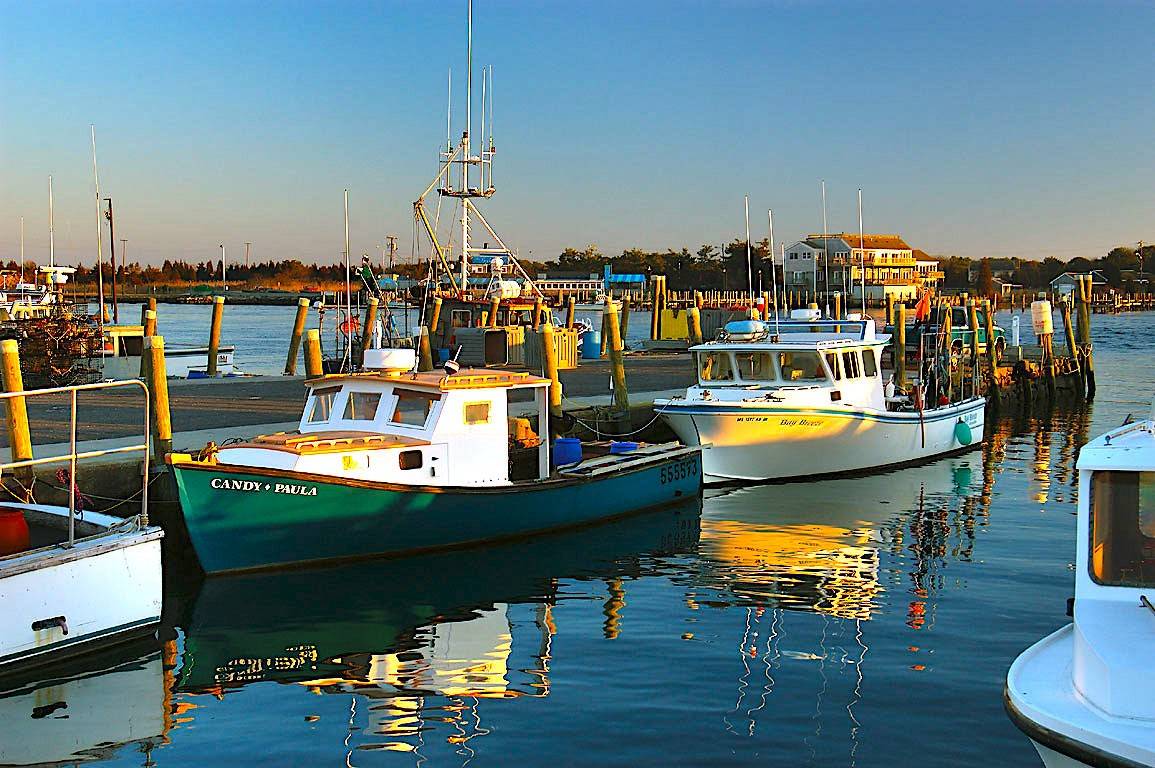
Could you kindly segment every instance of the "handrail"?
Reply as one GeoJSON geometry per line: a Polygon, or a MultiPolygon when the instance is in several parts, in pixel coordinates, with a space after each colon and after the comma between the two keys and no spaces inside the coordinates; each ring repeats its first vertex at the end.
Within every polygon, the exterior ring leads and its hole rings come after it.
{"type": "Polygon", "coordinates": [[[68,462],[70,470],[69,489],[69,516],[67,549],[75,545],[76,483],[76,464],[79,459],[139,451],[143,453],[143,460],[140,521],[142,528],[149,525],[148,506],[148,493],[151,447],[150,414],[150,404],[148,387],[142,380],[129,380],[84,384],[14,392],[0,392],[0,400],[35,397],[65,393],[70,393],[70,428],[69,451],[67,455],[35,459],[0,462],[0,475],[4,470],[68,462]],[[143,443],[102,450],[77,452],[77,392],[84,391],[119,388],[128,386],[140,387],[144,394],[143,443]]]}

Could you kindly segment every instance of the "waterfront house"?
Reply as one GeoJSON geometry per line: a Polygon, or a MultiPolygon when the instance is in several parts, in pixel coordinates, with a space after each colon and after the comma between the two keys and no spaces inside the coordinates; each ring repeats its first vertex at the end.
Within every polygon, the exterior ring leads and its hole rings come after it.
{"type": "Polygon", "coordinates": [[[888,294],[898,300],[914,300],[923,287],[937,287],[944,277],[937,262],[922,251],[911,248],[899,234],[885,234],[838,233],[829,235],[814,234],[785,248],[784,270],[786,286],[825,290],[827,258],[829,262],[831,290],[843,290],[852,298],[861,298],[864,268],[866,296],[871,301],[883,301],[888,294]]]}
{"type": "Polygon", "coordinates": [[[1092,290],[1107,286],[1107,279],[1100,270],[1092,270],[1088,273],[1064,272],[1051,280],[1049,284],[1051,293],[1065,296],[1070,294],[1075,290],[1078,280],[1088,274],[1092,276],[1092,290]]]}

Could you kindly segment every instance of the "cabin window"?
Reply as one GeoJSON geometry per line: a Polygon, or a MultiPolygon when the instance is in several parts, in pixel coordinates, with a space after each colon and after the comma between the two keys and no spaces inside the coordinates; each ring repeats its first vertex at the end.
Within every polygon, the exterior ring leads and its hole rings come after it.
{"type": "Polygon", "coordinates": [[[313,404],[308,419],[309,423],[327,422],[332,414],[332,409],[336,396],[340,391],[341,387],[325,387],[312,390],[313,404]]]}
{"type": "Polygon", "coordinates": [[[842,356],[843,358],[843,369],[847,378],[860,378],[860,366],[857,353],[856,351],[845,351],[842,356]]]}
{"type": "Polygon", "coordinates": [[[1097,583],[1110,586],[1155,587],[1155,472],[1098,471],[1092,475],[1090,573],[1097,583]]]}
{"type": "Polygon", "coordinates": [[[347,398],[343,416],[344,420],[374,420],[381,398],[381,393],[352,391],[347,398]]]}
{"type": "Polygon", "coordinates": [[[826,382],[827,378],[817,353],[809,351],[799,351],[795,352],[778,352],[778,359],[779,368],[783,380],[790,382],[826,382]]]}
{"type": "Polygon", "coordinates": [[[874,377],[877,373],[877,369],[875,353],[875,349],[867,349],[862,351],[863,375],[869,377],[874,377]]]}
{"type": "Polygon", "coordinates": [[[841,380],[842,378],[838,362],[838,354],[833,352],[825,354],[826,361],[832,376],[835,381],[841,380]]]}
{"type": "Polygon", "coordinates": [[[472,326],[472,311],[468,309],[456,309],[451,311],[450,320],[452,328],[467,328],[472,326]]]}
{"type": "Polygon", "coordinates": [[[701,381],[732,381],[735,377],[729,353],[707,352],[699,354],[699,373],[701,381]]]}
{"type": "Polygon", "coordinates": [[[773,366],[771,353],[766,352],[746,352],[734,354],[736,366],[742,379],[748,381],[772,381],[776,379],[776,375],[773,366]]]}
{"type": "Polygon", "coordinates": [[[465,403],[464,407],[464,419],[466,425],[472,425],[487,424],[489,420],[490,407],[491,403],[488,401],[484,402],[465,403]]]}
{"type": "Polygon", "coordinates": [[[423,454],[421,450],[406,450],[399,453],[399,469],[405,470],[420,469],[423,465],[423,454]]]}
{"type": "Polygon", "coordinates": [[[397,424],[420,427],[424,426],[435,403],[439,401],[440,397],[423,392],[399,388],[395,390],[397,400],[390,422],[397,424]]]}

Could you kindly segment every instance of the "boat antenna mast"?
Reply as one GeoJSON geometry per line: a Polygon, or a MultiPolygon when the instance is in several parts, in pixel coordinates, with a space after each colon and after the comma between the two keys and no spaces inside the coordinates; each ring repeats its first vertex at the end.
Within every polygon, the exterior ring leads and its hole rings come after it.
{"type": "Polygon", "coordinates": [[[858,188],[858,219],[859,225],[861,285],[862,314],[865,321],[867,314],[866,281],[865,270],[865,253],[863,228],[862,189],[858,188]]]}
{"type": "Polygon", "coordinates": [[[829,268],[828,242],[829,238],[827,223],[827,211],[825,181],[821,179],[822,216],[823,218],[823,246],[824,278],[825,316],[830,319],[830,291],[829,268]]]}
{"type": "Polygon", "coordinates": [[[747,273],[748,285],[748,293],[751,306],[753,306],[754,296],[752,273],[752,264],[751,241],[749,218],[748,194],[744,198],[746,249],[747,273]]]}
{"type": "Polygon", "coordinates": [[[771,273],[771,280],[773,295],[774,314],[775,320],[775,341],[780,336],[779,315],[779,309],[777,285],[777,280],[775,272],[775,263],[774,259],[775,243],[773,217],[772,209],[768,209],[769,231],[769,246],[771,273]]]}

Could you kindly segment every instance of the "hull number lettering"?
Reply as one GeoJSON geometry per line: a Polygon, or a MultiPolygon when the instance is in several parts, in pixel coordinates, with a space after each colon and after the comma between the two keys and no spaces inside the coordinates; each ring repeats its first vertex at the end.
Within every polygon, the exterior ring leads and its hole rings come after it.
{"type": "Polygon", "coordinates": [[[257,481],[226,478],[212,478],[209,484],[213,489],[247,492],[254,492],[269,491],[280,494],[307,496],[317,496],[317,487],[291,483],[266,483],[257,481]]]}
{"type": "Polygon", "coordinates": [[[665,466],[661,467],[660,474],[660,480],[661,484],[667,484],[694,477],[698,474],[698,460],[696,456],[691,458],[682,460],[675,464],[665,466]]]}

